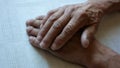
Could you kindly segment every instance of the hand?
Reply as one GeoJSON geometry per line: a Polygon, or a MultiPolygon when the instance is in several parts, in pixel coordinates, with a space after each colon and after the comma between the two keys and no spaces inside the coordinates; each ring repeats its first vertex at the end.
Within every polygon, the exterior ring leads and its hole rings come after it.
{"type": "MultiPolygon", "coordinates": [[[[83,27],[94,25],[95,25],[93,29],[96,31],[97,26],[101,19],[103,15],[102,9],[101,9],[93,4],[89,3],[83,3],[85,4],[80,4],[70,5],[64,6],[54,10],[50,11],[46,17],[44,19],[42,23],[45,25],[43,26],[42,26],[41,30],[40,30],[38,35],[37,38],[40,42],[40,47],[44,49],[48,49],[49,47],[53,50],[56,50],[61,48],[75,33],[83,27]]],[[[88,33],[86,32],[84,33],[83,31],[83,36],[81,41],[84,47],[88,47],[88,46],[90,42],[90,38],[92,37],[88,38],[88,36],[86,36],[89,32],[88,33]]],[[[94,36],[94,31],[93,34],[94,36]]]]}
{"type": "MultiPolygon", "coordinates": [[[[87,32],[87,31],[92,32],[92,28],[93,28],[93,26],[89,26],[91,27],[88,27],[84,30],[82,29],[75,33],[75,35],[66,43],[64,47],[58,50],[54,51],[50,49],[46,50],[48,51],[54,55],[58,57],[67,61],[71,61],[70,62],[86,66],[88,68],[108,68],[104,66],[107,64],[105,63],[110,62],[106,60],[108,59],[117,54],[117,53],[108,48],[101,44],[97,41],[94,38],[93,41],[90,45],[92,45],[87,48],[86,49],[81,46],[80,38],[82,35],[83,31],[86,32],[87,32]],[[91,31],[88,31],[90,30],[91,30],[91,31]]],[[[42,16],[38,18],[37,19],[28,21],[27,24],[27,31],[30,43],[34,46],[40,48],[39,43],[39,39],[38,41],[36,37],[40,29],[39,27],[42,23],[41,21],[43,20],[44,16],[42,16]]],[[[112,60],[113,64],[117,61],[113,62],[112,60]]],[[[114,67],[116,65],[115,63],[114,67]]]]}

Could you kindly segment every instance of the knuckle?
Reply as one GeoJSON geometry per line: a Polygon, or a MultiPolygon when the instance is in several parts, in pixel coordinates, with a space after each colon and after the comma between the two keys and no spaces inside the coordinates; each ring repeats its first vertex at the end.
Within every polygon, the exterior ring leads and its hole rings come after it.
{"type": "Polygon", "coordinates": [[[34,23],[35,20],[31,19],[31,20],[26,21],[26,25],[28,26],[34,23]]]}
{"type": "Polygon", "coordinates": [[[77,19],[83,20],[84,18],[88,18],[87,17],[84,11],[76,11],[73,15],[74,18],[77,19]]]}
{"type": "Polygon", "coordinates": [[[56,22],[53,26],[53,29],[60,29],[62,25],[60,23],[56,22]]]}
{"type": "Polygon", "coordinates": [[[48,40],[47,39],[43,39],[43,41],[42,42],[46,44],[48,43],[48,40]]]}
{"type": "Polygon", "coordinates": [[[72,13],[72,16],[76,19],[77,19],[81,16],[80,11],[76,11],[72,13]]]}
{"type": "Polygon", "coordinates": [[[46,14],[51,15],[56,12],[59,8],[54,9],[51,10],[46,14]]]}
{"type": "Polygon", "coordinates": [[[70,7],[66,8],[66,10],[70,11],[74,9],[74,7],[72,6],[68,6],[70,7]]]}
{"type": "Polygon", "coordinates": [[[34,19],[39,20],[40,20],[44,18],[44,16],[39,16],[34,19]]]}
{"type": "Polygon", "coordinates": [[[40,20],[35,20],[34,24],[33,22],[32,25],[36,26],[36,25],[39,21],[40,20]]]}
{"type": "Polygon", "coordinates": [[[85,12],[85,10],[83,9],[77,9],[74,14],[77,15],[86,13],[85,12]]]}
{"type": "Polygon", "coordinates": [[[48,30],[47,28],[43,27],[38,34],[39,35],[42,37],[44,37],[48,30]]]}
{"type": "Polygon", "coordinates": [[[51,15],[55,12],[52,10],[50,11],[46,14],[51,15]]]}
{"type": "Polygon", "coordinates": [[[74,8],[72,7],[68,7],[67,9],[66,7],[65,13],[67,14],[71,14],[74,10],[74,8]]]}
{"type": "Polygon", "coordinates": [[[47,20],[52,21],[53,21],[57,19],[57,16],[55,15],[53,15],[47,20]]]}
{"type": "Polygon", "coordinates": [[[80,16],[77,14],[81,14],[83,12],[81,10],[77,10],[74,14],[76,16],[80,16]]]}
{"type": "Polygon", "coordinates": [[[31,44],[34,44],[35,43],[35,39],[32,37],[30,37],[29,40],[31,44]]]}
{"type": "Polygon", "coordinates": [[[33,27],[28,27],[27,30],[27,31],[30,35],[33,31],[33,27]]]}
{"type": "Polygon", "coordinates": [[[72,25],[68,25],[65,31],[64,30],[65,35],[70,35],[73,30],[72,29],[72,25]]]}
{"type": "Polygon", "coordinates": [[[45,35],[45,33],[41,32],[37,35],[40,35],[37,37],[43,38],[45,35]]]}
{"type": "Polygon", "coordinates": [[[38,44],[39,46],[39,42],[36,38],[35,41],[36,46],[38,44]]]}

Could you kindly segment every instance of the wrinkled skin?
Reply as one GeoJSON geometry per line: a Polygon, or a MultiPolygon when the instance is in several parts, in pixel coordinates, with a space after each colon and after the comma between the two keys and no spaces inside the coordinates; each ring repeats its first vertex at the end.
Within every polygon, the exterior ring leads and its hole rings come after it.
{"type": "MultiPolygon", "coordinates": [[[[71,61],[70,62],[78,64],[83,65],[86,67],[91,68],[93,64],[94,65],[97,65],[97,68],[100,67],[98,68],[103,68],[105,60],[103,59],[106,59],[110,57],[111,55],[115,55],[116,53],[109,49],[105,47],[95,40],[90,45],[88,48],[83,48],[81,45],[80,40],[81,34],[84,30],[84,28],[83,28],[75,34],[65,45],[64,47],[56,51],[50,50],[52,49],[47,49],[47,51],[48,51],[54,55],[58,57],[67,61],[71,61]],[[110,55],[105,58],[106,55],[109,54],[110,52],[110,55]],[[102,56],[101,54],[102,52],[100,52],[101,51],[103,51],[102,56]],[[103,55],[104,53],[105,53],[105,55],[103,55]],[[99,52],[101,53],[99,54],[99,52]]],[[[39,17],[35,20],[31,20],[27,22],[27,32],[29,36],[30,43],[34,46],[40,48],[42,48],[39,45],[39,41],[37,39],[37,35],[40,29],[39,26],[41,25],[43,17],[39,17]]]]}
{"type": "Polygon", "coordinates": [[[64,44],[66,44],[67,41],[70,40],[73,35],[80,30],[81,30],[82,27],[93,25],[94,26],[94,30],[92,34],[89,34],[89,32],[83,32],[84,37],[83,35],[81,38],[81,43],[83,47],[87,48],[90,43],[90,41],[96,30],[98,24],[103,16],[103,12],[101,8],[100,8],[94,4],[93,4],[86,2],[87,3],[79,4],[69,5],[57,8],[57,9],[52,10],[49,12],[48,12],[47,16],[45,16],[44,20],[41,22],[44,24],[38,34],[37,38],[40,42],[39,43],[40,47],[44,49],[48,49],[49,47],[53,50],[57,50],[61,48],[64,44]]]}
{"type": "MultiPolygon", "coordinates": [[[[75,63],[83,65],[89,68],[108,68],[106,65],[111,67],[111,64],[110,65],[107,65],[109,61],[108,60],[112,58],[112,60],[110,63],[113,62],[112,63],[113,68],[119,68],[120,66],[116,67],[115,66],[117,66],[116,63],[117,60],[114,60],[116,58],[112,57],[119,54],[104,46],[94,39],[91,40],[94,40],[90,43],[91,38],[95,38],[93,36],[100,21],[104,14],[104,11],[101,10],[100,5],[101,4],[103,5],[102,8],[108,12],[114,12],[118,11],[120,3],[120,1],[118,0],[104,0],[106,1],[100,0],[89,0],[94,2],[94,4],[89,3],[70,5],[64,6],[57,9],[51,11],[44,17],[42,16],[38,17],[34,20],[29,20],[27,23],[27,32],[29,36],[30,43],[34,46],[38,47],[39,48],[45,49],[54,55],[61,58],[62,59],[75,63]],[[99,5],[96,6],[95,2],[99,3],[99,5]],[[57,51],[52,51],[55,50],[57,51]],[[89,45],[91,46],[88,46],[89,45]]],[[[116,57],[119,58],[118,56],[116,57]]],[[[119,62],[118,63],[119,65],[119,62]]]]}

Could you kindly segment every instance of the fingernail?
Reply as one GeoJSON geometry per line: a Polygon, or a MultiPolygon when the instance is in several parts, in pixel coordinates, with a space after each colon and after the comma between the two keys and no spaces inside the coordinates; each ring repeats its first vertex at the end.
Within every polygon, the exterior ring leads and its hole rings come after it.
{"type": "Polygon", "coordinates": [[[39,42],[41,42],[42,38],[43,37],[39,36],[38,35],[37,40],[39,40],[39,42]]]}
{"type": "Polygon", "coordinates": [[[33,38],[31,37],[29,37],[30,44],[31,43],[33,42],[33,38]]]}
{"type": "Polygon", "coordinates": [[[45,43],[41,42],[40,45],[41,48],[44,49],[45,49],[45,43]]]}
{"type": "Polygon", "coordinates": [[[86,40],[84,46],[86,49],[89,45],[89,40],[86,40]]]}
{"type": "Polygon", "coordinates": [[[56,44],[53,44],[51,47],[52,50],[57,50],[58,48],[57,49],[56,44]]]}

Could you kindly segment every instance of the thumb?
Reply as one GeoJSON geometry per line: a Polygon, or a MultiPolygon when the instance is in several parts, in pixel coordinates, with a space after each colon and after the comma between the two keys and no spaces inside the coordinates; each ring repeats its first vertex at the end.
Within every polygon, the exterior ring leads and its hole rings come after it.
{"type": "Polygon", "coordinates": [[[81,36],[81,43],[84,48],[87,48],[92,41],[95,34],[97,30],[98,26],[98,24],[95,24],[91,25],[84,30],[81,36]]]}

